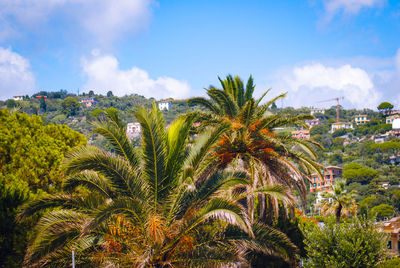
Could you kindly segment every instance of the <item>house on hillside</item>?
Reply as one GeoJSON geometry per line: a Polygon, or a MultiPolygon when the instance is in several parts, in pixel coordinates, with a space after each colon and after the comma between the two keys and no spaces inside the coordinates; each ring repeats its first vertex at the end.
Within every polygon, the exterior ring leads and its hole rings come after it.
{"type": "Polygon", "coordinates": [[[169,101],[160,101],[158,104],[158,108],[161,110],[169,110],[171,107],[171,102],[169,101]]]}
{"type": "Polygon", "coordinates": [[[24,99],[24,96],[22,95],[15,95],[17,96],[13,96],[13,99],[16,101],[20,101],[24,99]]]}
{"type": "Polygon", "coordinates": [[[392,125],[392,134],[397,137],[400,137],[400,118],[397,118],[393,120],[392,125]]]}
{"type": "Polygon", "coordinates": [[[354,120],[357,126],[358,125],[363,125],[367,123],[368,122],[370,121],[367,119],[367,115],[356,115],[354,119],[354,120]]]}
{"type": "Polygon", "coordinates": [[[88,97],[90,98],[85,98],[80,101],[81,103],[86,105],[86,107],[88,107],[95,106],[98,102],[98,100],[94,97],[88,97]]]}
{"type": "Polygon", "coordinates": [[[310,114],[313,115],[316,113],[326,114],[325,113],[325,108],[313,108],[310,110],[310,114]]]}
{"type": "Polygon", "coordinates": [[[400,118],[400,114],[393,114],[395,115],[391,115],[387,117],[386,118],[386,124],[392,124],[394,119],[400,118]]]}
{"type": "Polygon", "coordinates": [[[127,124],[126,133],[129,139],[131,139],[137,137],[141,134],[141,127],[140,123],[134,122],[132,122],[127,124]]]}
{"type": "Polygon", "coordinates": [[[299,130],[295,131],[292,131],[291,133],[292,137],[299,139],[308,139],[306,140],[310,139],[310,131],[308,130],[299,130]]]}
{"type": "Polygon", "coordinates": [[[396,255],[400,254],[400,217],[396,217],[389,220],[378,223],[379,228],[378,226],[380,232],[384,232],[390,235],[388,243],[388,250],[392,253],[396,254],[396,255]]]}
{"type": "Polygon", "coordinates": [[[387,141],[388,135],[389,134],[383,134],[379,135],[375,135],[370,138],[373,139],[375,143],[383,143],[387,141]]]}
{"type": "Polygon", "coordinates": [[[336,123],[333,123],[331,127],[331,131],[332,133],[336,131],[336,130],[345,129],[354,129],[353,126],[354,125],[350,122],[340,122],[336,123]]]}
{"type": "Polygon", "coordinates": [[[335,179],[338,178],[342,177],[343,172],[343,168],[336,166],[328,166],[322,171],[323,177],[320,177],[317,173],[311,174],[310,192],[321,191],[323,191],[331,189],[332,184],[334,184],[335,179]]]}
{"type": "Polygon", "coordinates": [[[320,125],[321,123],[320,119],[316,118],[317,119],[305,120],[305,124],[310,128],[314,127],[312,126],[320,125]]]}

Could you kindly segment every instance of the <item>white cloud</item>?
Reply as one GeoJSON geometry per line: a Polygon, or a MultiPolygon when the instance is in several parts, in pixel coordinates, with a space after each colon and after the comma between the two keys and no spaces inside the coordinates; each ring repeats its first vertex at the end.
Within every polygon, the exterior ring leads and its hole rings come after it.
{"type": "Polygon", "coordinates": [[[93,90],[97,93],[107,94],[105,93],[109,90],[113,90],[114,95],[121,96],[134,93],[148,97],[153,97],[157,99],[172,97],[173,98],[185,98],[189,96],[190,88],[187,82],[164,76],[153,80],[146,71],[135,67],[125,70],[120,70],[118,61],[114,56],[108,55],[100,55],[98,50],[92,52],[92,59],[82,58],[82,64],[83,72],[88,78],[87,83],[82,87],[86,90],[93,90]]]}
{"type": "Polygon", "coordinates": [[[147,26],[151,15],[151,5],[153,1],[149,0],[120,0],[116,1],[102,0],[81,0],[79,4],[83,6],[83,11],[81,15],[81,22],[84,27],[101,41],[106,40],[111,40],[123,33],[131,31],[135,32],[147,26]]]}
{"type": "Polygon", "coordinates": [[[0,99],[6,99],[10,98],[14,95],[18,95],[25,94],[35,89],[35,79],[33,74],[30,68],[30,64],[28,60],[16,53],[11,51],[11,49],[7,49],[0,47],[0,99]]]}
{"type": "Polygon", "coordinates": [[[99,42],[109,42],[127,32],[135,32],[146,27],[152,14],[152,8],[154,5],[154,0],[120,0],[116,1],[104,0],[42,0],[38,1],[26,0],[0,0],[0,37],[5,38],[15,34],[19,25],[21,31],[40,25],[48,21],[51,16],[57,15],[57,18],[63,18],[60,15],[64,14],[68,24],[73,24],[78,23],[78,27],[84,29],[95,37],[99,42]]]}
{"type": "Polygon", "coordinates": [[[332,67],[326,66],[320,63],[312,63],[300,67],[296,67],[280,76],[281,83],[278,87],[289,91],[288,98],[288,104],[296,107],[305,106],[326,106],[334,105],[334,103],[318,103],[318,101],[343,96],[346,98],[342,104],[348,107],[365,108],[375,108],[381,98],[381,94],[376,88],[372,79],[366,71],[360,68],[355,68],[348,64],[337,67],[332,67]]]}
{"type": "Polygon", "coordinates": [[[387,0],[326,0],[325,2],[324,0],[324,5],[327,17],[326,19],[329,20],[333,18],[338,12],[343,11],[343,13],[348,14],[358,14],[362,8],[369,8],[379,6],[380,6],[387,0]]]}

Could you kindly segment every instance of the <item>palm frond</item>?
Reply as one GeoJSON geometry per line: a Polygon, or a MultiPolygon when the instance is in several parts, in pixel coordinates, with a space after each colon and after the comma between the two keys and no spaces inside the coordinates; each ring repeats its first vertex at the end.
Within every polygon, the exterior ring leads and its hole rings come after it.
{"type": "Polygon", "coordinates": [[[193,113],[182,116],[173,121],[169,127],[167,133],[167,148],[168,154],[167,158],[165,182],[167,184],[174,181],[175,179],[179,177],[179,174],[182,170],[184,162],[188,155],[188,151],[185,146],[189,138],[190,130],[197,115],[193,113]]]}
{"type": "Polygon", "coordinates": [[[91,170],[99,173],[109,180],[110,184],[114,190],[131,196],[135,196],[144,198],[147,193],[147,185],[140,175],[141,174],[140,170],[134,169],[131,166],[124,158],[102,150],[96,147],[86,146],[71,151],[66,157],[64,161],[64,165],[67,175],[73,175],[86,170],[91,170]]]}
{"type": "Polygon", "coordinates": [[[108,141],[115,153],[123,157],[134,167],[138,167],[140,162],[139,157],[137,153],[133,147],[132,147],[130,142],[126,135],[124,128],[117,127],[112,123],[108,121],[100,121],[93,123],[95,128],[94,132],[101,135],[108,141]]]}
{"type": "Polygon", "coordinates": [[[89,171],[87,170],[67,178],[63,185],[63,190],[68,192],[72,192],[79,186],[83,186],[91,191],[95,191],[106,198],[112,198],[116,196],[116,193],[114,193],[109,184],[111,184],[105,178],[98,173],[93,171],[89,171]]]}
{"type": "Polygon", "coordinates": [[[253,96],[254,91],[255,87],[255,85],[253,83],[253,78],[250,74],[250,76],[247,82],[246,86],[246,90],[244,96],[244,98],[245,102],[246,102],[252,98],[253,96]]]}
{"type": "Polygon", "coordinates": [[[281,98],[285,98],[287,94],[288,93],[283,93],[266,102],[264,105],[260,106],[259,105],[259,109],[257,109],[257,115],[258,117],[262,117],[265,113],[269,107],[271,105],[279,99],[281,98]]]}
{"type": "Polygon", "coordinates": [[[246,126],[248,126],[252,121],[256,105],[255,106],[254,99],[251,99],[246,102],[241,110],[239,115],[240,121],[245,123],[246,126]]]}
{"type": "Polygon", "coordinates": [[[219,108],[210,101],[202,97],[196,97],[188,100],[189,105],[190,104],[194,104],[202,106],[211,111],[218,114],[221,112],[219,108]]]}
{"type": "Polygon", "coordinates": [[[232,96],[224,91],[215,88],[211,88],[207,90],[207,94],[214,100],[218,103],[225,115],[232,117],[236,116],[238,112],[238,107],[232,96]]]}
{"type": "Polygon", "coordinates": [[[164,187],[161,183],[165,177],[165,167],[167,163],[167,145],[165,141],[166,136],[164,123],[161,111],[158,110],[156,105],[154,103],[149,113],[144,107],[139,107],[138,112],[134,114],[142,127],[142,143],[143,149],[144,167],[143,171],[146,175],[151,192],[154,199],[154,209],[157,209],[159,200],[162,200],[171,188],[164,187]]]}
{"type": "Polygon", "coordinates": [[[229,129],[231,124],[229,122],[225,122],[220,125],[214,129],[212,129],[203,134],[198,138],[189,155],[185,162],[184,166],[189,167],[198,174],[202,173],[201,164],[205,159],[208,154],[209,154],[210,150],[225,132],[229,129]]]}

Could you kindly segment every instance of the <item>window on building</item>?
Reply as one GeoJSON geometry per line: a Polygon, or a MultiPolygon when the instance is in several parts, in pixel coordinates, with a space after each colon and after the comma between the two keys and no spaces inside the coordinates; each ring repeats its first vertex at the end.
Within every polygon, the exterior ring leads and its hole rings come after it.
{"type": "Polygon", "coordinates": [[[388,247],[387,245],[388,249],[392,249],[392,241],[388,241],[388,247]]]}

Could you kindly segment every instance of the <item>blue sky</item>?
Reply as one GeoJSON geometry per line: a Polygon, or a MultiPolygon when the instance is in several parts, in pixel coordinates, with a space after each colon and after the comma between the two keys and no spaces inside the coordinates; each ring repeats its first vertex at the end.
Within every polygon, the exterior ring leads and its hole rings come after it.
{"type": "Polygon", "coordinates": [[[288,91],[288,96],[281,105],[299,106],[329,106],[335,103],[317,103],[321,100],[344,96],[344,106],[350,108],[375,108],[380,101],[387,100],[400,106],[400,1],[378,0],[236,1],[121,0],[117,1],[99,0],[0,0],[0,100],[19,94],[31,94],[40,90],[51,90],[65,89],[71,92],[92,90],[103,94],[111,90],[117,95],[136,93],[157,99],[169,97],[183,98],[205,94],[204,88],[211,84],[218,85],[217,76],[238,75],[245,80],[252,73],[256,82],[258,95],[272,86],[272,95],[288,91]]]}

